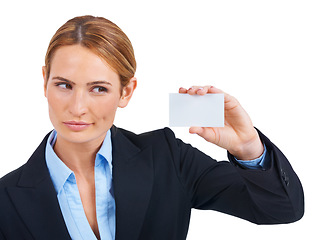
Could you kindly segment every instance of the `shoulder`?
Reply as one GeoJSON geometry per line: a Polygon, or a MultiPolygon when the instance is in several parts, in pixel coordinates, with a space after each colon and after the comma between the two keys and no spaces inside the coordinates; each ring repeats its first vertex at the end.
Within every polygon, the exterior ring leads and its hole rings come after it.
{"type": "Polygon", "coordinates": [[[16,169],[2,177],[1,179],[0,177],[0,189],[11,186],[16,186],[17,183],[19,179],[23,168],[25,164],[23,165],[17,169],[16,169]]]}
{"type": "Polygon", "coordinates": [[[132,132],[124,129],[114,127],[114,134],[118,135],[117,140],[122,140],[128,141],[136,147],[140,149],[152,148],[154,153],[161,154],[158,156],[163,156],[167,154],[176,159],[184,158],[184,160],[187,156],[197,156],[199,159],[204,157],[209,158],[208,156],[190,144],[183,141],[175,136],[174,132],[168,127],[138,134],[132,132]],[[121,134],[115,134],[115,130],[117,132],[121,134]],[[120,139],[119,135],[124,137],[120,139]]]}
{"type": "Polygon", "coordinates": [[[26,169],[31,170],[27,172],[31,174],[34,173],[39,173],[41,169],[42,170],[44,166],[43,165],[44,161],[39,161],[43,159],[44,159],[44,155],[46,143],[49,135],[51,132],[44,137],[44,138],[40,144],[30,157],[27,162],[18,168],[7,174],[1,178],[0,179],[0,188],[2,188],[10,186],[15,186],[17,185],[19,181],[23,171],[26,169]]]}
{"type": "Polygon", "coordinates": [[[139,147],[141,147],[145,145],[155,144],[156,143],[158,144],[162,142],[171,142],[176,141],[176,138],[174,133],[170,128],[166,127],[164,128],[137,134],[133,132],[120,128],[116,128],[115,126],[112,130],[113,134],[114,134],[118,132],[125,136],[128,139],[133,143],[139,147]]]}

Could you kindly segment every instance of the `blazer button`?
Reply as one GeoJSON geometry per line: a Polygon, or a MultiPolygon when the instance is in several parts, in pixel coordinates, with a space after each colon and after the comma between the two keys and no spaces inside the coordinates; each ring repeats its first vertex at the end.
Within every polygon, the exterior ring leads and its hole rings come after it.
{"type": "Polygon", "coordinates": [[[287,187],[288,185],[289,187],[289,179],[286,173],[281,169],[282,179],[287,187]]]}
{"type": "Polygon", "coordinates": [[[284,182],[286,186],[289,186],[289,178],[287,177],[285,177],[284,182]]]}

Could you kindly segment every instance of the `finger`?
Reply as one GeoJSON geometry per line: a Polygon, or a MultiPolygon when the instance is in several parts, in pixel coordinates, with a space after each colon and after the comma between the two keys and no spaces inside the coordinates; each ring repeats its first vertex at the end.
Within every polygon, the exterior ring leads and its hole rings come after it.
{"type": "Polygon", "coordinates": [[[179,93],[187,93],[187,89],[182,87],[180,88],[179,89],[179,93]]]}
{"type": "Polygon", "coordinates": [[[207,94],[209,89],[212,86],[206,85],[208,86],[193,86],[190,88],[189,88],[187,92],[189,93],[187,94],[194,95],[203,95],[207,94]]]}
{"type": "Polygon", "coordinates": [[[208,86],[199,87],[196,92],[198,95],[204,95],[208,93],[210,93],[209,90],[211,87],[210,85],[206,85],[208,86]]]}
{"type": "Polygon", "coordinates": [[[197,91],[200,90],[198,89],[202,87],[200,86],[193,86],[189,88],[187,92],[189,95],[193,95],[197,94],[197,91]]]}
{"type": "Polygon", "coordinates": [[[222,90],[217,88],[213,86],[210,86],[209,90],[208,88],[208,93],[224,93],[222,90]]]}

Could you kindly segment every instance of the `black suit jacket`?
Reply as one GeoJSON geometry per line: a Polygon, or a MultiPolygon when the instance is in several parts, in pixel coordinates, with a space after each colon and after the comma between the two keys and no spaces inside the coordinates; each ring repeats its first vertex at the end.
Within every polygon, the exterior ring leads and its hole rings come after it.
{"type": "MultiPolygon", "coordinates": [[[[272,161],[272,166],[267,171],[244,169],[235,162],[232,156],[228,155],[230,162],[218,162],[198,150],[176,138],[171,130],[167,128],[139,135],[112,126],[112,136],[113,172],[114,193],[116,204],[116,240],[181,240],[186,239],[190,216],[191,208],[215,210],[236,216],[258,224],[269,224],[293,222],[301,218],[304,212],[303,191],[299,180],[286,158],[263,134],[259,133],[262,140],[266,145],[272,161]]],[[[50,240],[61,240],[70,239],[59,205],[55,191],[45,161],[45,147],[48,134],[26,164],[5,176],[0,181],[0,239],[19,240],[27,239],[50,240]]]]}

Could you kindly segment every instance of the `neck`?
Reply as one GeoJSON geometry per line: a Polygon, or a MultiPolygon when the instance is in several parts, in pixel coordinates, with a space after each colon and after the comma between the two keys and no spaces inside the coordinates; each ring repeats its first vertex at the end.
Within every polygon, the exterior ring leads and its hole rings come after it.
{"type": "Polygon", "coordinates": [[[65,139],[57,133],[57,138],[56,142],[54,146],[54,150],[58,157],[65,163],[67,167],[71,169],[76,175],[85,177],[93,174],[94,172],[95,161],[96,155],[100,148],[105,138],[106,134],[102,135],[101,137],[89,142],[84,143],[80,143],[70,142],[65,139]]]}

